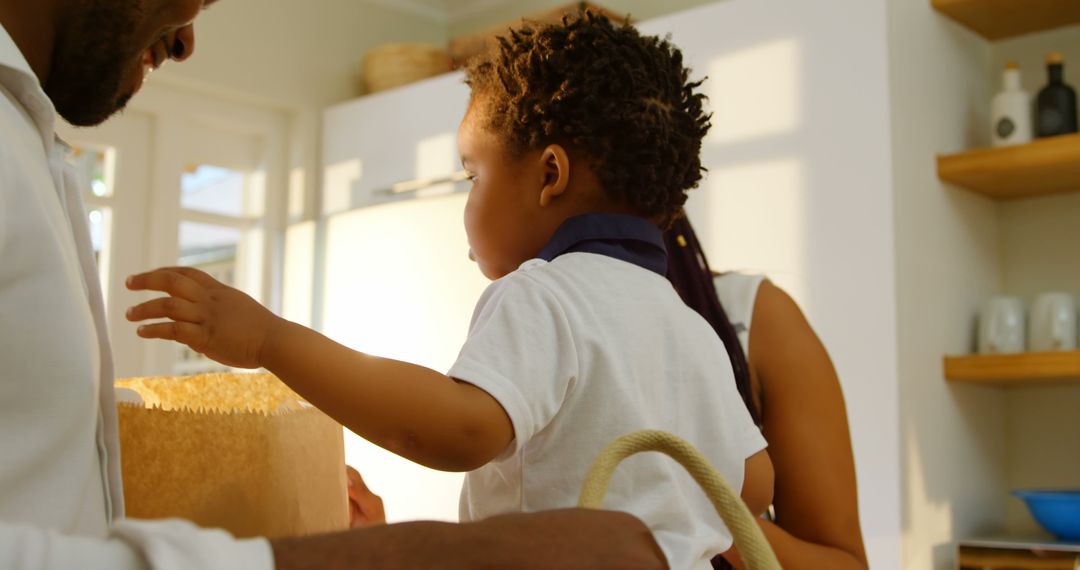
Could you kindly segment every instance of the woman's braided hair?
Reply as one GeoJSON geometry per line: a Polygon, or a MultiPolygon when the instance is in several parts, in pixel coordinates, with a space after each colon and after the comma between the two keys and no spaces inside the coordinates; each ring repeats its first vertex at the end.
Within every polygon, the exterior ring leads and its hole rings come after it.
{"type": "Polygon", "coordinates": [[[684,66],[682,53],[666,39],[642,35],[629,24],[614,24],[605,17],[587,12],[578,17],[564,18],[561,25],[528,25],[500,38],[498,48],[468,65],[465,79],[472,89],[474,101],[484,102],[486,128],[503,137],[513,152],[522,153],[556,143],[582,155],[596,173],[607,196],[642,215],[668,224],[686,201],[686,191],[697,186],[704,170],[699,157],[702,141],[710,127],[710,115],[703,110],[704,95],[696,92],[702,81],[689,81],[690,70],[684,66]]]}

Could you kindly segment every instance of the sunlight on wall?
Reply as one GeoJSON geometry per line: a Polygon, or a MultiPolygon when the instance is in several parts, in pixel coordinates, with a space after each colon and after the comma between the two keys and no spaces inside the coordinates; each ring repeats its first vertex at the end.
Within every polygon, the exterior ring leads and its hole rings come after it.
{"type": "Polygon", "coordinates": [[[360,180],[363,174],[363,164],[358,158],[334,164],[326,167],[324,172],[323,195],[323,214],[328,215],[347,210],[352,207],[353,197],[353,188],[355,183],[360,180]]]}
{"type": "MultiPolygon", "coordinates": [[[[441,371],[448,371],[465,339],[474,304],[488,283],[467,256],[468,247],[461,218],[466,196],[461,194],[359,209],[329,219],[327,247],[324,334],[364,352],[420,364],[441,371]]],[[[462,476],[425,469],[365,442],[351,433],[346,433],[346,456],[349,463],[361,471],[370,487],[383,496],[391,522],[416,519],[457,520],[458,498],[462,476]]]]}
{"type": "Polygon", "coordinates": [[[724,167],[713,166],[703,190],[690,212],[714,270],[763,273],[798,299],[806,289],[806,255],[803,247],[806,234],[806,182],[801,161],[797,159],[777,159],[724,167]]]}
{"type": "Polygon", "coordinates": [[[932,495],[924,476],[927,471],[923,454],[918,447],[919,438],[916,434],[905,438],[906,442],[903,463],[906,467],[905,472],[908,479],[905,483],[907,505],[919,505],[918,525],[906,525],[905,532],[908,536],[904,543],[903,555],[905,568],[940,568],[943,561],[934,559],[946,555],[942,548],[952,552],[952,542],[940,543],[940,537],[953,536],[953,515],[950,503],[932,495]],[[927,549],[922,546],[938,543],[934,549],[927,549]]]}
{"type": "Polygon", "coordinates": [[[290,226],[286,231],[284,256],[283,287],[284,294],[282,309],[282,317],[309,327],[312,323],[314,275],[314,258],[316,250],[316,222],[311,221],[290,226]]]}
{"type": "Polygon", "coordinates": [[[255,227],[243,234],[237,249],[236,280],[236,287],[257,299],[263,299],[264,292],[262,271],[266,239],[264,229],[260,227],[255,227]]]}
{"type": "Polygon", "coordinates": [[[305,192],[306,174],[303,168],[297,167],[290,170],[288,189],[287,214],[289,220],[292,221],[298,220],[304,216],[305,212],[305,192]]]}
{"type": "Polygon", "coordinates": [[[706,66],[708,77],[704,87],[709,99],[713,126],[706,140],[703,162],[710,170],[701,190],[694,192],[687,210],[697,223],[714,270],[763,273],[798,299],[807,300],[806,247],[807,232],[806,175],[800,150],[798,158],[792,158],[792,144],[798,139],[803,120],[803,106],[806,95],[802,80],[804,49],[797,37],[765,41],[712,57],[706,66]]]}
{"type": "Polygon", "coordinates": [[[267,177],[265,169],[260,168],[251,172],[245,177],[244,208],[244,215],[249,217],[258,218],[263,216],[266,210],[267,196],[267,177]]]}
{"type": "Polygon", "coordinates": [[[800,105],[803,95],[800,79],[800,46],[795,39],[785,39],[726,54],[713,60],[707,69],[708,77],[704,87],[714,113],[712,120],[713,127],[706,141],[713,144],[729,144],[772,135],[789,133],[799,127],[802,112],[800,105]]]}

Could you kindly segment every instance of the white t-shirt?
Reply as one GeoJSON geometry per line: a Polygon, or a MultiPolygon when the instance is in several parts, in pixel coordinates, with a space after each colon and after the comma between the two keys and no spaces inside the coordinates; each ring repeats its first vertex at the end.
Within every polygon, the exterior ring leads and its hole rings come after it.
{"type": "Polygon", "coordinates": [[[719,301],[735,330],[745,355],[749,358],[749,337],[756,297],[761,284],[765,281],[765,275],[728,272],[715,277],[714,283],[719,301]]]}
{"type": "MultiPolygon", "coordinates": [[[[664,429],[689,441],[710,459],[734,490],[742,489],[745,460],[766,446],[739,397],[724,345],[706,321],[685,305],[665,277],[615,258],[580,252],[563,255],[549,262],[534,258],[487,288],[475,311],[469,337],[449,375],[480,387],[498,400],[512,420],[516,440],[498,459],[467,475],[461,498],[461,519],[476,520],[507,512],[526,512],[574,506],[589,466],[607,444],[626,433],[642,429],[664,429]]],[[[630,457],[615,473],[604,507],[628,512],[642,519],[653,531],[672,568],[709,568],[709,559],[731,546],[731,537],[703,492],[676,461],[653,452],[630,457]]]]}
{"type": "Polygon", "coordinates": [[[54,139],[55,110],[10,35],[0,25],[0,568],[7,570],[55,569],[124,570],[139,568],[174,569],[271,569],[273,555],[264,539],[238,541],[222,531],[206,531],[179,520],[152,522],[121,520],[123,512],[113,374],[102,299],[81,197],[72,168],[65,163],[63,145],[54,139]]]}

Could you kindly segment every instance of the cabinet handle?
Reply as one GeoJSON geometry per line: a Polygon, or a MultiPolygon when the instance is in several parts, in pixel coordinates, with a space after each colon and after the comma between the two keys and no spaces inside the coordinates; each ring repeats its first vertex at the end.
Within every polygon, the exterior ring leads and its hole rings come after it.
{"type": "MultiPolygon", "coordinates": [[[[419,194],[424,190],[437,185],[448,184],[454,184],[468,180],[468,174],[463,170],[443,176],[417,179],[396,183],[387,188],[376,190],[374,194],[379,195],[400,197],[405,194],[419,194]]],[[[451,186],[446,192],[440,192],[437,194],[450,193],[457,189],[451,186]]]]}

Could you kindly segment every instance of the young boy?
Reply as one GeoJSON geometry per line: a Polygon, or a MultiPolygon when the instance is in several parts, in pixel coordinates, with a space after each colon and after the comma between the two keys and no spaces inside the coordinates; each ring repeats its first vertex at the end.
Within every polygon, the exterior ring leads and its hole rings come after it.
{"type": "MultiPolygon", "coordinates": [[[[352,351],[310,330],[278,318],[241,293],[191,269],[165,269],[129,278],[130,289],[164,291],[171,295],[130,309],[130,320],[165,318],[173,321],[139,327],[141,337],[174,339],[228,365],[266,368],[355,433],[408,459],[441,470],[469,471],[462,494],[461,518],[471,521],[501,513],[573,506],[590,464],[607,443],[628,432],[651,427],[674,432],[700,449],[758,514],[771,502],[772,472],[764,441],[741,401],[723,344],[705,321],[683,303],[665,277],[666,257],[660,228],[675,215],[702,174],[698,153],[710,123],[678,50],[666,42],[591,15],[557,25],[516,31],[492,56],[467,69],[473,97],[457,137],[462,160],[473,184],[464,215],[472,257],[492,283],[479,301],[465,346],[449,374],[352,351]]],[[[731,537],[696,484],[674,461],[654,453],[630,458],[615,475],[605,506],[634,513],[651,527],[672,568],[707,568],[710,558],[731,546],[731,537]]]]}

